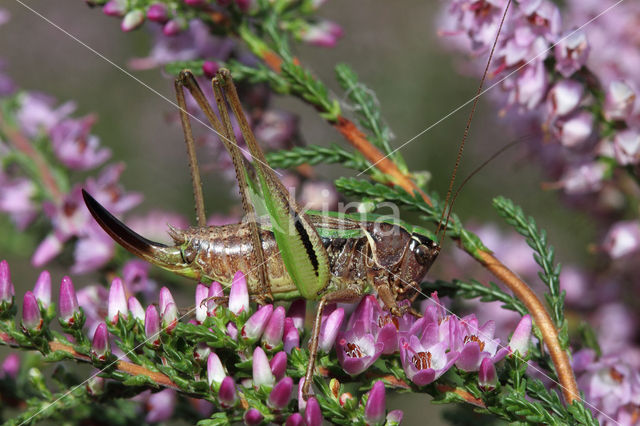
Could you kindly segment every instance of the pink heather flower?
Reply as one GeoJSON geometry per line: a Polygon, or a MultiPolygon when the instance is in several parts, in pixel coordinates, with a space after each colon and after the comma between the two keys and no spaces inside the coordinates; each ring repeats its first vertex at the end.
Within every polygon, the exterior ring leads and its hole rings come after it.
{"type": "Polygon", "coordinates": [[[566,171],[560,180],[561,185],[563,186],[567,194],[581,194],[598,191],[602,188],[602,183],[607,169],[606,165],[600,162],[593,162],[572,167],[566,171]]]}
{"type": "Polygon", "coordinates": [[[110,0],[104,5],[102,10],[105,15],[116,17],[123,17],[127,9],[127,4],[125,0],[110,0]]]}
{"type": "Polygon", "coordinates": [[[509,348],[505,347],[500,347],[500,340],[493,337],[495,333],[495,321],[489,321],[481,327],[478,327],[478,321],[474,314],[460,320],[454,348],[460,352],[459,357],[456,362],[456,366],[465,371],[477,371],[480,366],[482,359],[489,358],[495,363],[503,359],[509,352],[509,348]]]}
{"type": "Polygon", "coordinates": [[[497,376],[496,370],[493,362],[488,358],[484,358],[481,363],[478,374],[478,380],[480,388],[486,391],[493,390],[496,386],[498,381],[497,376]]]}
{"type": "Polygon", "coordinates": [[[20,127],[29,138],[33,138],[42,132],[47,133],[55,125],[70,114],[75,110],[75,104],[71,102],[63,104],[57,108],[54,108],[55,100],[48,96],[38,93],[31,92],[25,94],[21,101],[20,108],[17,113],[18,122],[20,127]]]}
{"type": "Polygon", "coordinates": [[[38,332],[42,329],[43,320],[41,316],[40,309],[35,296],[31,291],[27,291],[24,296],[22,310],[22,327],[25,331],[33,333],[34,332],[38,332]]]}
{"type": "Polygon", "coordinates": [[[45,264],[51,260],[61,252],[63,245],[64,241],[61,241],[58,235],[50,234],[42,241],[36,249],[32,257],[31,261],[34,267],[39,267],[45,264]]]}
{"type": "Polygon", "coordinates": [[[237,400],[237,396],[235,384],[234,380],[230,376],[226,376],[223,380],[219,387],[218,396],[219,401],[223,408],[229,408],[234,406],[237,400]]]}
{"type": "Polygon", "coordinates": [[[331,21],[326,20],[322,20],[314,24],[310,25],[303,29],[299,35],[302,40],[313,45],[323,47],[334,47],[337,43],[338,40],[343,34],[342,28],[337,24],[331,21]]]}
{"type": "Polygon", "coordinates": [[[64,276],[61,283],[59,295],[59,302],[60,322],[67,326],[71,326],[75,325],[75,317],[80,313],[78,305],[78,302],[73,284],[71,280],[68,276],[64,276]]]}
{"type": "Polygon", "coordinates": [[[338,308],[327,314],[328,308],[323,312],[319,337],[318,350],[322,352],[329,352],[333,346],[344,319],[344,308],[338,308]]]}
{"type": "Polygon", "coordinates": [[[108,308],[108,297],[109,291],[101,285],[91,285],[82,288],[78,291],[77,296],[78,304],[82,309],[87,321],[86,325],[88,329],[88,334],[91,335],[99,323],[104,321],[107,316],[108,308]]]}
{"type": "Polygon", "coordinates": [[[8,304],[10,306],[13,302],[15,291],[14,286],[11,280],[9,264],[5,259],[0,262],[0,303],[4,304],[8,304]]]}
{"type": "Polygon", "coordinates": [[[145,13],[140,10],[132,10],[125,15],[121,22],[121,30],[127,32],[136,29],[142,25],[145,19],[145,13]]]}
{"type": "Polygon", "coordinates": [[[51,303],[51,280],[50,273],[46,270],[41,272],[35,284],[33,292],[37,300],[45,310],[49,307],[51,303]]]}
{"type": "Polygon", "coordinates": [[[253,383],[255,387],[265,386],[272,387],[275,382],[275,378],[273,374],[267,357],[263,349],[259,346],[254,349],[252,361],[253,375],[253,383]]]}
{"type": "Polygon", "coordinates": [[[145,335],[149,344],[154,347],[158,347],[161,343],[159,334],[160,326],[160,320],[158,312],[154,305],[149,305],[146,310],[145,315],[145,335]]]}
{"type": "Polygon", "coordinates": [[[554,85],[549,91],[547,98],[548,100],[548,107],[550,116],[555,117],[560,116],[564,116],[574,111],[578,106],[582,98],[584,89],[582,84],[574,80],[567,79],[563,79],[554,84],[554,85]]]}
{"type": "Polygon", "coordinates": [[[20,368],[20,357],[15,353],[11,353],[5,358],[0,367],[0,378],[4,378],[7,377],[15,380],[17,378],[20,368]]]}
{"type": "Polygon", "coordinates": [[[217,282],[212,282],[209,288],[207,297],[209,300],[207,303],[207,312],[208,316],[214,316],[217,305],[214,298],[216,297],[220,297],[224,296],[224,293],[221,284],[217,282]]]}
{"type": "Polygon", "coordinates": [[[532,326],[532,320],[530,314],[525,314],[518,324],[509,342],[509,348],[511,354],[519,353],[520,357],[525,357],[527,355],[530,341],[532,326]]]}
{"type": "Polygon", "coordinates": [[[567,78],[580,69],[586,62],[590,48],[585,34],[582,30],[572,31],[565,35],[555,47],[556,70],[562,75],[567,78]]]}
{"type": "Polygon", "coordinates": [[[522,106],[528,110],[534,110],[540,103],[544,97],[548,84],[548,77],[542,61],[535,61],[527,66],[519,72],[514,82],[505,81],[505,87],[513,89],[509,99],[510,103],[522,106]]]}
{"type": "Polygon", "coordinates": [[[251,341],[255,341],[261,337],[266,327],[273,312],[273,305],[269,304],[259,308],[247,321],[242,328],[240,334],[245,339],[251,341]]]}
{"type": "Polygon", "coordinates": [[[640,161],[640,133],[634,130],[628,129],[616,133],[613,142],[613,147],[615,158],[620,165],[638,164],[640,161]]]}
{"type": "Polygon", "coordinates": [[[584,111],[580,111],[568,117],[557,119],[553,125],[554,133],[557,139],[559,139],[563,146],[570,148],[576,148],[583,144],[593,132],[593,116],[590,112],[584,111]]]}
{"type": "Polygon", "coordinates": [[[239,270],[235,275],[231,286],[228,305],[230,311],[237,315],[244,311],[249,311],[249,295],[245,275],[239,270]]]}
{"type": "Polygon", "coordinates": [[[305,322],[306,312],[306,303],[305,299],[296,299],[291,303],[287,312],[287,317],[292,319],[294,325],[299,331],[303,331],[305,322]]]}
{"type": "Polygon", "coordinates": [[[326,211],[333,211],[337,210],[339,201],[339,195],[333,184],[325,181],[312,181],[303,183],[300,198],[300,204],[306,208],[315,210],[326,211]]]}
{"type": "Polygon", "coordinates": [[[162,287],[159,294],[159,298],[158,309],[160,313],[163,313],[169,303],[174,303],[175,305],[175,301],[170,291],[167,287],[162,287]]]}
{"type": "Polygon", "coordinates": [[[291,399],[292,395],[293,387],[293,381],[291,377],[286,377],[281,380],[275,385],[270,393],[267,403],[270,408],[277,410],[281,410],[285,408],[288,404],[291,399]]]}
{"type": "MultiPolygon", "coordinates": [[[[133,230],[151,240],[167,244],[173,244],[173,240],[169,235],[167,231],[167,224],[179,229],[184,229],[188,228],[189,224],[188,220],[182,215],[172,212],[157,210],[153,210],[145,214],[139,215],[133,215],[127,218],[127,224],[133,230]]],[[[148,263],[139,260],[129,261],[145,264],[148,271],[148,263]]]]}
{"type": "Polygon", "coordinates": [[[264,417],[260,412],[260,411],[254,408],[250,408],[243,416],[244,424],[247,425],[252,426],[262,424],[264,417]]]}
{"type": "MultiPolygon", "coordinates": [[[[625,408],[636,405],[640,396],[640,375],[616,355],[604,357],[590,365],[586,366],[586,370],[578,379],[579,388],[585,392],[585,399],[595,406],[600,413],[596,417],[605,424],[611,424],[609,418],[620,419],[619,415],[626,416],[625,408]]],[[[635,424],[627,422],[622,424],[635,424]]]]}
{"type": "Polygon", "coordinates": [[[410,380],[419,386],[423,386],[432,382],[446,372],[458,359],[459,353],[455,351],[447,351],[448,342],[443,341],[430,347],[425,347],[421,341],[417,336],[411,335],[408,340],[402,339],[400,346],[400,355],[402,364],[405,372],[410,380]]]}
{"type": "Polygon", "coordinates": [[[141,304],[135,296],[130,296],[127,303],[128,310],[132,317],[140,322],[144,322],[145,316],[145,311],[141,304]]]}
{"type": "Polygon", "coordinates": [[[610,83],[607,90],[605,99],[604,112],[605,117],[609,120],[626,120],[632,112],[636,99],[636,94],[632,88],[624,81],[616,80],[610,83]]]}
{"type": "Polygon", "coordinates": [[[207,297],[209,289],[204,284],[198,283],[196,287],[195,296],[195,318],[198,323],[203,323],[207,316],[207,302],[204,301],[207,297]]]}
{"type": "Polygon", "coordinates": [[[101,231],[93,230],[96,228],[91,228],[84,237],[79,238],[74,249],[74,256],[75,262],[71,269],[72,273],[81,274],[96,270],[107,263],[113,256],[115,250],[115,246],[113,240],[108,235],[101,231]]]}
{"type": "Polygon", "coordinates": [[[286,372],[287,362],[287,355],[285,351],[280,351],[273,356],[270,362],[270,367],[272,372],[274,376],[277,381],[281,380],[284,376],[286,372]]]}
{"type": "Polygon", "coordinates": [[[168,19],[168,13],[166,5],[163,3],[152,3],[148,8],[146,13],[147,19],[154,22],[165,23],[168,19]]]}
{"type": "Polygon", "coordinates": [[[3,190],[0,194],[0,211],[7,213],[13,222],[19,230],[24,230],[36,217],[38,213],[38,205],[33,201],[37,193],[37,189],[35,185],[31,180],[23,178],[11,178],[0,171],[0,186],[3,190]]]}
{"type": "Polygon", "coordinates": [[[73,170],[80,170],[82,171],[94,168],[100,165],[110,157],[111,153],[109,149],[101,147],[97,136],[90,134],[91,128],[95,122],[95,117],[91,116],[87,116],[79,119],[65,119],[55,125],[50,131],[50,135],[53,151],[62,164],[73,170]]]}
{"type": "MultiPolygon", "coordinates": [[[[150,299],[157,294],[157,283],[149,278],[149,274],[150,264],[141,260],[134,259],[126,262],[122,269],[122,280],[130,293],[143,293],[145,297],[150,299]]],[[[140,234],[144,236],[148,234],[140,234]]]]}
{"type": "Polygon", "coordinates": [[[293,318],[287,317],[284,322],[284,330],[283,339],[284,349],[286,353],[290,354],[292,349],[300,347],[300,339],[298,329],[295,327],[293,318]]]}
{"type": "Polygon", "coordinates": [[[172,417],[175,407],[177,396],[176,391],[172,389],[164,389],[164,390],[151,394],[145,405],[148,411],[144,421],[151,423],[155,423],[164,422],[168,420],[172,417]]]}
{"type": "Polygon", "coordinates": [[[561,16],[558,7],[548,0],[524,0],[520,2],[520,7],[521,11],[527,18],[528,23],[535,29],[536,33],[544,36],[548,39],[554,39],[557,34],[559,33],[561,24],[561,16]]]}
{"type": "Polygon", "coordinates": [[[364,371],[377,360],[382,353],[384,347],[383,343],[376,343],[373,334],[366,332],[364,321],[356,321],[353,327],[344,332],[339,333],[336,340],[336,348],[338,360],[346,373],[353,375],[357,375],[364,371]]]}
{"type": "Polygon", "coordinates": [[[110,353],[109,336],[106,324],[103,322],[101,322],[96,329],[94,333],[92,342],[91,351],[91,355],[97,359],[101,361],[105,361],[110,353]]]}
{"type": "Polygon", "coordinates": [[[283,306],[278,306],[270,317],[262,335],[262,343],[265,349],[270,351],[274,350],[282,344],[284,329],[285,310],[283,306]]]}
{"type": "Polygon", "coordinates": [[[310,397],[306,404],[305,413],[304,418],[306,426],[321,426],[323,421],[322,413],[318,402],[315,397],[310,397]]]}
{"type": "Polygon", "coordinates": [[[207,379],[210,387],[218,387],[222,382],[226,376],[226,372],[219,358],[215,352],[211,352],[208,357],[207,362],[207,379]]]}
{"type": "MultiPolygon", "coordinates": [[[[253,129],[257,139],[266,146],[273,149],[281,148],[292,141],[297,132],[298,126],[298,118],[295,114],[282,110],[270,109],[265,111],[260,120],[253,129]]],[[[314,209],[316,208],[306,205],[306,208],[314,209]]],[[[305,203],[300,204],[305,205],[305,203]]]]}
{"type": "Polygon", "coordinates": [[[169,303],[165,308],[162,314],[162,325],[163,331],[170,334],[176,326],[178,322],[178,312],[177,307],[175,303],[169,303]]]}
{"type": "Polygon", "coordinates": [[[374,384],[370,392],[365,406],[364,415],[367,425],[384,425],[386,409],[386,402],[385,387],[383,381],[376,381],[374,384]]]}
{"type": "Polygon", "coordinates": [[[125,290],[122,281],[118,276],[112,280],[109,292],[108,311],[108,320],[113,324],[117,323],[121,314],[125,319],[128,315],[127,298],[126,300],[125,290]]]}
{"type": "Polygon", "coordinates": [[[234,322],[229,322],[227,325],[227,335],[231,337],[231,339],[236,340],[237,340],[238,332],[237,327],[234,322]]]}
{"type": "Polygon", "coordinates": [[[637,221],[631,220],[633,221],[621,221],[614,224],[610,229],[604,239],[603,243],[603,247],[612,259],[617,259],[637,251],[640,247],[640,226],[637,221]]]}

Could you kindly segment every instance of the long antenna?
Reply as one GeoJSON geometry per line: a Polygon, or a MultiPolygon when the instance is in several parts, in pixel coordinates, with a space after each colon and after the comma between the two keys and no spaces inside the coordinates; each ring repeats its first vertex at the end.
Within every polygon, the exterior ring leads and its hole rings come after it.
{"type": "MultiPolygon", "coordinates": [[[[483,87],[497,44],[507,13],[511,4],[511,0],[508,0],[493,44],[487,62],[486,66],[473,103],[471,111],[466,124],[465,129],[459,148],[454,168],[451,175],[445,203],[445,208],[443,209],[436,233],[436,237],[438,236],[446,213],[446,222],[448,223],[451,212],[451,206],[448,205],[452,192],[457,172],[462,156],[464,148],[470,129],[471,124],[483,87]]],[[[443,240],[446,233],[446,226],[445,226],[442,237],[439,241],[443,240]]]]}

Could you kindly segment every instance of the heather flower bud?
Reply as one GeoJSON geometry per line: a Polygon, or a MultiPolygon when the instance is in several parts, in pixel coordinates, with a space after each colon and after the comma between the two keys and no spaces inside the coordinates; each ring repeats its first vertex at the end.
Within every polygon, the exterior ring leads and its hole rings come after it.
{"type": "Polygon", "coordinates": [[[3,260],[0,263],[0,306],[3,310],[9,308],[13,303],[14,294],[15,294],[14,286],[11,280],[9,266],[7,260],[3,260]]]}
{"type": "Polygon", "coordinates": [[[286,353],[290,354],[292,349],[299,347],[300,344],[299,339],[300,341],[298,330],[295,326],[292,318],[286,317],[284,323],[284,334],[283,339],[284,349],[286,353]]]}
{"type": "Polygon", "coordinates": [[[249,319],[244,325],[241,330],[241,337],[250,341],[256,341],[263,333],[268,324],[269,319],[272,315],[273,309],[273,305],[269,304],[261,307],[249,319]]]}
{"type": "Polygon", "coordinates": [[[636,95],[632,88],[627,84],[625,82],[616,80],[610,83],[605,97],[604,114],[608,120],[626,120],[632,111],[636,100],[636,95]]]}
{"type": "Polygon", "coordinates": [[[85,387],[87,393],[91,396],[97,396],[103,393],[105,385],[105,379],[96,375],[89,379],[85,387]]]}
{"type": "Polygon", "coordinates": [[[341,326],[344,319],[344,309],[340,308],[337,308],[327,316],[322,323],[319,338],[318,350],[324,352],[329,352],[333,346],[341,326]]]}
{"type": "Polygon", "coordinates": [[[394,426],[398,425],[402,422],[403,416],[403,411],[401,410],[393,410],[387,414],[385,426],[394,426]]]}
{"type": "Polygon", "coordinates": [[[305,422],[306,426],[321,426],[323,421],[322,413],[318,402],[315,397],[310,397],[306,404],[305,413],[305,422]]]}
{"type": "Polygon", "coordinates": [[[51,280],[50,273],[46,270],[41,272],[35,284],[33,292],[37,300],[41,305],[43,309],[47,309],[51,303],[51,280]]]}
{"type": "Polygon", "coordinates": [[[196,346],[193,353],[194,359],[198,361],[202,360],[207,359],[211,351],[211,349],[206,343],[202,342],[201,342],[196,345],[196,346]]]}
{"type": "Polygon", "coordinates": [[[604,239],[603,246],[604,250],[608,253],[611,258],[616,259],[628,255],[637,251],[640,249],[640,224],[634,220],[629,221],[622,221],[614,224],[608,232],[604,239]]]}
{"type": "Polygon", "coordinates": [[[216,304],[215,298],[224,296],[224,293],[221,284],[217,282],[213,282],[210,286],[208,292],[207,298],[209,299],[207,302],[207,316],[215,316],[215,312],[217,307],[217,302],[216,304]]]}
{"type": "Polygon", "coordinates": [[[195,318],[198,323],[203,323],[207,316],[207,302],[204,301],[207,297],[209,289],[203,284],[199,283],[196,288],[195,295],[195,318]]]}
{"type": "Polygon", "coordinates": [[[159,315],[155,306],[149,305],[146,310],[145,315],[145,335],[149,344],[153,347],[158,347],[161,343],[159,334],[160,326],[160,322],[159,315]]]}
{"type": "Polygon", "coordinates": [[[241,312],[249,310],[249,295],[245,275],[239,270],[234,276],[230,291],[229,300],[229,310],[238,316],[241,312]]]}
{"type": "Polygon", "coordinates": [[[251,408],[244,414],[243,419],[245,424],[249,426],[251,426],[258,425],[262,423],[264,419],[264,417],[260,412],[260,411],[254,408],[251,408]]]}
{"type": "Polygon", "coordinates": [[[109,16],[120,17],[124,16],[127,7],[126,0],[110,0],[104,5],[102,10],[104,14],[109,16]]]}
{"type": "Polygon", "coordinates": [[[252,362],[253,374],[253,383],[255,387],[264,386],[270,387],[274,385],[275,381],[268,359],[263,349],[259,346],[254,349],[252,362]]]}
{"type": "Polygon", "coordinates": [[[304,424],[304,420],[301,414],[299,413],[295,413],[288,417],[286,421],[285,426],[303,426],[304,424]]]}
{"type": "Polygon", "coordinates": [[[202,64],[202,69],[205,75],[209,78],[213,78],[216,74],[218,71],[220,67],[218,63],[214,61],[204,61],[203,66],[202,64]]]}
{"type": "Polygon", "coordinates": [[[509,342],[509,347],[512,354],[519,353],[519,355],[523,357],[527,355],[530,339],[532,327],[532,320],[530,315],[527,314],[522,317],[517,326],[509,342]]]}
{"type": "Polygon", "coordinates": [[[154,22],[165,23],[168,19],[168,14],[166,5],[163,3],[152,3],[147,10],[147,19],[154,22]]]}
{"type": "Polygon", "coordinates": [[[207,379],[210,387],[218,387],[222,382],[226,376],[226,373],[222,364],[219,358],[215,352],[211,352],[208,357],[207,362],[207,379]]]}
{"type": "Polygon", "coordinates": [[[105,361],[110,353],[109,338],[109,334],[105,323],[101,322],[96,329],[93,337],[91,349],[91,353],[93,357],[100,361],[105,361]]]}
{"type": "Polygon", "coordinates": [[[136,29],[141,26],[145,19],[145,13],[140,10],[132,10],[126,14],[121,22],[121,30],[127,32],[136,29]]]}
{"type": "Polygon", "coordinates": [[[163,313],[165,309],[169,303],[175,303],[174,299],[170,291],[167,287],[162,287],[159,293],[159,298],[158,309],[160,313],[163,313]]]}
{"type": "Polygon", "coordinates": [[[227,376],[223,380],[220,385],[218,393],[218,398],[221,405],[225,408],[229,408],[234,406],[236,402],[237,398],[236,390],[234,381],[231,377],[227,376]]]}
{"type": "Polygon", "coordinates": [[[178,321],[178,315],[177,306],[173,303],[169,303],[166,307],[162,315],[162,328],[166,333],[170,334],[176,326],[178,321]]]}
{"type": "Polygon", "coordinates": [[[295,299],[291,304],[287,312],[287,318],[289,318],[293,321],[293,325],[301,332],[304,328],[306,313],[306,303],[305,299],[295,299]]]}
{"type": "Polygon", "coordinates": [[[127,305],[129,312],[133,318],[139,321],[144,322],[145,317],[145,313],[144,309],[138,300],[135,296],[130,296],[127,302],[127,305]]]}
{"type": "Polygon", "coordinates": [[[71,279],[66,275],[62,280],[59,295],[59,307],[60,315],[59,320],[63,326],[71,327],[76,326],[82,326],[82,324],[77,324],[77,322],[80,312],[74,287],[71,279]]]}
{"type": "Polygon", "coordinates": [[[307,26],[300,34],[300,38],[304,41],[310,44],[322,47],[334,47],[339,39],[343,34],[342,28],[337,24],[333,22],[325,20],[322,20],[315,24],[307,26]]]}
{"type": "Polygon", "coordinates": [[[184,29],[184,25],[182,21],[179,19],[172,19],[167,22],[163,27],[163,34],[166,36],[174,36],[180,33],[184,29]]]}
{"type": "Polygon", "coordinates": [[[15,353],[11,353],[5,358],[0,367],[0,378],[8,377],[15,380],[19,372],[20,366],[20,357],[15,353]]]}
{"type": "Polygon", "coordinates": [[[285,377],[276,384],[272,390],[269,396],[268,402],[268,406],[276,410],[281,410],[285,408],[288,404],[291,398],[292,393],[293,389],[293,381],[291,377],[285,377]]]}
{"type": "Polygon", "coordinates": [[[284,328],[285,311],[284,307],[280,306],[276,308],[271,316],[262,336],[262,342],[265,349],[272,350],[282,344],[282,340],[284,328]]]}
{"type": "Polygon", "coordinates": [[[22,315],[22,327],[26,332],[35,333],[39,332],[42,327],[43,321],[40,313],[40,309],[35,296],[31,291],[27,291],[23,298],[22,315]]]}
{"type": "Polygon", "coordinates": [[[287,354],[283,351],[276,353],[273,357],[270,362],[270,366],[272,373],[275,377],[275,380],[281,380],[284,376],[286,372],[287,362],[287,354]]]}
{"type": "Polygon", "coordinates": [[[386,405],[385,387],[383,381],[377,381],[373,386],[370,392],[365,407],[364,416],[368,425],[379,425],[383,423],[385,419],[386,405]]]}
{"type": "Polygon", "coordinates": [[[481,363],[478,374],[479,385],[481,389],[487,391],[495,389],[497,382],[497,376],[495,367],[493,363],[490,358],[484,358],[481,363]]]}
{"type": "Polygon", "coordinates": [[[227,325],[227,335],[229,335],[233,340],[237,340],[238,332],[237,327],[234,322],[229,322],[227,325]]]}
{"type": "Polygon", "coordinates": [[[109,293],[108,304],[108,320],[113,324],[117,323],[120,315],[127,317],[128,313],[127,301],[123,284],[121,278],[115,277],[112,282],[109,293]]]}

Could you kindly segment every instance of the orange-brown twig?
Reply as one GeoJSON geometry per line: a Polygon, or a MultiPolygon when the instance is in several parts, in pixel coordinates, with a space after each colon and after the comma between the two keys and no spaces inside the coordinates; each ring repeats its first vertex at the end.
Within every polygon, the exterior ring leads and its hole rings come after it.
{"type": "Polygon", "coordinates": [[[531,314],[542,335],[556,370],[565,400],[569,404],[576,400],[580,401],[580,397],[572,368],[567,353],[561,347],[558,338],[558,333],[546,309],[532,290],[510,270],[491,254],[487,252],[480,251],[482,265],[495,275],[499,279],[504,282],[519,300],[523,302],[531,314]]]}

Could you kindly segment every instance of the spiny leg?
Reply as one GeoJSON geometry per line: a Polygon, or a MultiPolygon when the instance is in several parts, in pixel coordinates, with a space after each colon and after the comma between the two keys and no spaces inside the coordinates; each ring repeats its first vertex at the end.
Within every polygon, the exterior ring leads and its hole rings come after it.
{"type": "Polygon", "coordinates": [[[302,394],[305,402],[310,395],[309,392],[315,371],[315,363],[317,356],[319,341],[319,335],[321,327],[322,315],[327,303],[332,302],[343,302],[347,303],[356,301],[362,296],[361,292],[350,289],[346,289],[333,292],[326,295],[321,298],[318,304],[316,314],[312,331],[311,340],[309,344],[309,359],[302,389],[302,394]]]}
{"type": "MultiPolygon", "coordinates": [[[[216,90],[215,78],[213,82],[214,90],[218,107],[223,123],[217,118],[212,108],[191,72],[184,69],[176,80],[176,87],[186,87],[198,104],[231,157],[235,170],[244,211],[248,219],[252,241],[253,253],[258,266],[258,278],[262,292],[266,296],[256,298],[263,303],[272,297],[267,280],[267,271],[254,209],[249,199],[249,191],[247,181],[245,160],[240,151],[230,121],[226,105],[218,86],[216,90]]],[[[188,132],[191,133],[191,128],[185,111],[181,111],[187,123],[188,132]]],[[[184,104],[184,96],[182,90],[179,91],[184,104]]]]}

